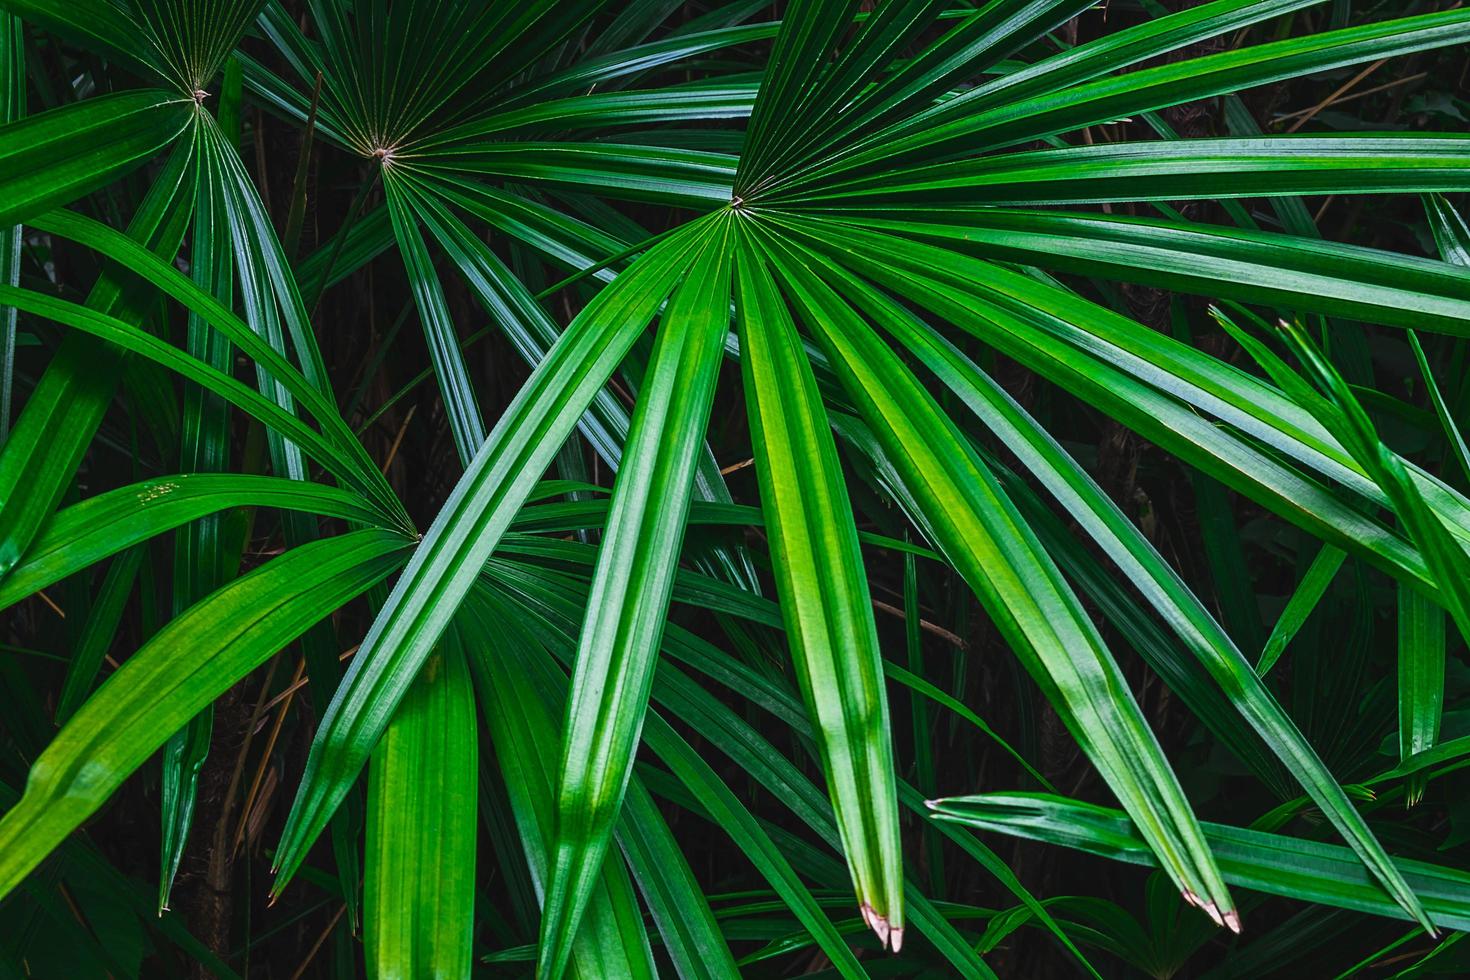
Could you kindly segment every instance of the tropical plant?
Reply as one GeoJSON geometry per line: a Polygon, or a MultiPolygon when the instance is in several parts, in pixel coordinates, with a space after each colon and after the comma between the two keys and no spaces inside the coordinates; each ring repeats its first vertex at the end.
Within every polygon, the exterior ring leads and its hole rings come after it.
{"type": "Polygon", "coordinates": [[[1436,846],[1463,856],[1465,811],[1452,801],[1470,742],[1448,737],[1467,687],[1453,652],[1470,633],[1470,455],[1460,434],[1470,302],[1470,232],[1450,196],[1470,190],[1470,137],[1406,127],[1334,132],[1330,112],[1372,69],[1400,58],[1464,70],[1470,10],[1311,0],[1218,0],[1178,10],[1086,0],[706,2],[571,0],[0,0],[0,216],[4,360],[0,372],[0,605],[7,613],[0,893],[34,903],[0,938],[0,962],[19,975],[166,973],[186,958],[219,976],[275,973],[256,945],[280,927],[304,937],[299,975],[356,969],[378,976],[740,974],[1017,975],[1031,935],[1049,966],[1086,975],[1260,970],[1294,934],[1250,915],[1273,895],[1360,937],[1323,960],[1353,969],[1431,936],[1423,969],[1450,962],[1470,916],[1470,882],[1436,846]],[[1146,888],[1070,896],[1003,858],[976,829],[1156,868],[1146,888]],[[1437,257],[1325,238],[1321,200],[1394,194],[1437,257]],[[1170,545],[1136,476],[1109,482],[1104,439],[1147,449],[1197,517],[1199,544],[1170,545]],[[1267,133],[1237,93],[1282,84],[1326,87],[1317,108],[1267,133]],[[119,813],[158,812],[156,867],[109,844],[119,813]],[[1228,136],[1181,134],[1173,106],[1219,105],[1228,136]],[[239,892],[263,852],[273,873],[269,911],[239,892]],[[1041,742],[1085,756],[1068,778],[1041,742]]]}

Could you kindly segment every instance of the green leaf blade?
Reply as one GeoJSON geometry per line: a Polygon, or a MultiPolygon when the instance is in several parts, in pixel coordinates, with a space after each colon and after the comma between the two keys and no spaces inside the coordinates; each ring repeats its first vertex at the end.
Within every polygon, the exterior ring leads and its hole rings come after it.
{"type": "Polygon", "coordinates": [[[192,101],[162,90],[144,90],[97,97],[0,126],[0,226],[6,227],[78,198],[105,185],[150,160],[176,140],[195,118],[196,107],[192,101]]]}
{"type": "Polygon", "coordinates": [[[364,878],[364,931],[370,975],[381,978],[462,977],[471,974],[475,900],[477,741],[475,709],[469,671],[456,633],[452,630],[415,680],[375,749],[369,772],[366,872],[364,878]]]}
{"type": "Polygon", "coordinates": [[[572,937],[608,845],[632,766],[690,502],[698,453],[711,408],[727,327],[730,290],[729,217],[724,216],[701,237],[701,251],[668,304],[631,421],[623,466],[619,469],[581,637],[568,707],[558,796],[557,837],[542,926],[538,975],[559,978],[569,956],[572,937]]]}
{"type": "Polygon", "coordinates": [[[816,726],[833,805],[863,916],[884,943],[901,948],[904,920],[896,787],[883,668],[857,533],[825,410],[785,303],[756,251],[741,241],[736,305],[740,312],[743,372],[762,504],[785,623],[802,690],[816,726]]]}
{"type": "Polygon", "coordinates": [[[320,726],[280,847],[276,892],[284,886],[359,771],[389,716],[518,510],[584,410],[662,303],[683,270],[691,236],[673,236],[645,256],[640,270],[626,272],[579,315],[509,407],[440,512],[374,622],[320,726]]]}
{"type": "Polygon", "coordinates": [[[91,697],[32,766],[25,797],[0,820],[0,896],[7,893],[94,810],[178,728],[234,683],[327,613],[387,576],[404,559],[405,541],[399,534],[372,530],[353,532],[296,549],[218,591],[161,630],[91,697]]]}

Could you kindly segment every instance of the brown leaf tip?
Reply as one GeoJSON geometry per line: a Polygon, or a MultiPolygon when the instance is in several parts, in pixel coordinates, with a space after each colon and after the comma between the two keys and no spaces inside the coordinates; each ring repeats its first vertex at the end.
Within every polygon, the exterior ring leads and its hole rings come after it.
{"type": "Polygon", "coordinates": [[[860,913],[865,923],[879,938],[882,947],[896,953],[901,950],[903,938],[904,927],[893,927],[887,918],[874,910],[867,902],[860,904],[860,913]]]}

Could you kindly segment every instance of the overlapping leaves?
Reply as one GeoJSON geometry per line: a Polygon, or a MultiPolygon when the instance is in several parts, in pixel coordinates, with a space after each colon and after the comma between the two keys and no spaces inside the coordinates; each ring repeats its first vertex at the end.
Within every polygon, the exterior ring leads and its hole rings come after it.
{"type": "MultiPolygon", "coordinates": [[[[110,264],[86,304],[0,283],[0,306],[76,330],[32,395],[0,458],[0,590],[8,604],[167,530],[240,503],[343,519],[356,528],[331,538],[288,515],[285,554],[248,575],[212,574],[182,592],[179,614],[85,702],[37,762],[24,798],[0,822],[0,893],[8,889],[209,701],[324,616],[404,566],[322,717],[275,860],[284,889],[372,757],[367,903],[370,957],[380,974],[467,970],[475,889],[428,887],[416,872],[473,861],[478,696],[542,911],[537,973],[653,970],[625,859],[681,972],[729,976],[735,967],[702,902],[689,925],[674,921],[695,888],[634,764],[641,740],[661,758],[684,801],[733,836],[840,973],[863,969],[791,866],[792,842],[761,825],[648,701],[715,741],[843,855],[862,920],[894,952],[912,921],[953,966],[982,973],[975,951],[905,874],[898,812],[913,796],[896,776],[879,635],[839,438],[983,607],[1128,815],[1002,797],[949,806],[954,818],[1157,864],[1187,900],[1237,932],[1241,921],[1227,884],[1270,877],[1241,850],[1269,844],[1298,862],[1285,893],[1416,921],[1458,925],[1433,870],[1394,861],[1213,613],[1063,447],[953,342],[963,337],[1007,356],[1321,539],[1376,564],[1470,632],[1463,578],[1470,500],[1388,449],[1346,385],[1297,331],[1289,338],[1318,391],[1239,330],[1269,382],[1111,312],[1026,266],[1464,336],[1470,279],[1460,267],[1292,235],[1038,206],[1469,189],[1462,135],[1280,136],[1079,144],[1068,133],[1257,84],[1470,41],[1466,10],[1357,25],[1124,72],[1119,70],[1311,5],[1303,0],[1219,0],[1037,58],[1035,44],[1090,3],[1004,0],[956,16],[931,0],[891,0],[860,16],[838,0],[797,0],[779,26],[745,25],[749,4],[657,39],[664,5],[540,0],[529,4],[312,0],[309,36],[279,3],[12,3],[19,15],[169,87],[106,94],[5,126],[0,153],[0,225],[26,224],[94,251],[110,264]],[[464,473],[423,538],[337,408],[287,234],[283,245],[205,91],[256,16],[291,80],[243,56],[244,81],[262,104],[370,163],[366,183],[314,280],[397,245],[464,473]],[[1151,649],[1161,673],[1232,745],[1258,744],[1300,783],[1349,849],[1265,842],[1201,824],[1081,597],[1076,555],[1037,519],[1026,488],[934,395],[931,377],[956,397],[1140,594],[1191,657],[1151,649]],[[188,471],[226,465],[201,433],[231,405],[265,425],[274,478],[195,474],[100,495],[57,513],[113,394],[96,365],[117,348],[190,382],[188,471]],[[828,797],[659,656],[701,642],[668,626],[669,604],[703,572],[706,605],[783,627],[802,707],[768,696],[813,743],[828,797]],[[738,546],[686,555],[686,531],[703,505],[731,503],[704,439],[725,355],[738,356],[778,608],[759,605],[754,567],[738,546]],[[513,530],[553,460],[578,430],[616,472],[595,553],[513,530]],[[507,409],[487,427],[435,262],[442,256],[534,370],[507,409]],[[62,209],[167,151],[168,157],[126,234],[62,209]],[[775,36],[763,75],[638,88],[659,66],[775,36]],[[562,329],[503,254],[549,260],[600,288],[562,329]],[[575,201],[585,193],[709,212],[657,236],[575,201]],[[140,325],[158,293],[189,310],[188,350],[140,325]],[[738,155],[681,143],[682,126],[736,127],[749,114],[738,155]],[[574,62],[564,44],[596,21],[605,32],[574,62]],[[230,373],[232,347],[255,365],[253,387],[230,373]],[[413,776],[427,758],[446,763],[434,787],[413,776]],[[637,393],[631,413],[606,390],[615,378],[637,393]],[[386,214],[358,214],[380,180],[386,214]],[[193,275],[171,265],[187,233],[193,275]],[[588,566],[570,578],[536,561],[588,566]],[[312,484],[308,460],[337,484],[312,484]],[[539,626],[505,627],[527,611],[539,626]]],[[[1405,756],[1433,747],[1443,642],[1427,625],[1401,641],[1405,756]]],[[[1453,255],[1454,223],[1435,223],[1453,255]]]]}

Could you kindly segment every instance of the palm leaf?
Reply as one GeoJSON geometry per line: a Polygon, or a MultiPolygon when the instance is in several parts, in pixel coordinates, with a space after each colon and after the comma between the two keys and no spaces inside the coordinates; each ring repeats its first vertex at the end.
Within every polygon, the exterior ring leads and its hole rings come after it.
{"type": "Polygon", "coordinates": [[[280,849],[277,891],[286,883],[357,774],[395,706],[443,630],[538,476],[628,347],[653,316],[685,267],[691,238],[674,236],[649,253],[638,274],[626,274],[588,306],[552,349],[481,448],[395,586],[321,723],[280,849]]]}
{"type": "Polygon", "coordinates": [[[0,841],[4,842],[0,871],[0,896],[10,891],[44,856],[97,809],[174,731],[217,696],[331,610],[386,577],[406,557],[402,535],[374,530],[354,532],[299,548],[225,587],[172,621],[139,650],[90,698],[33,764],[24,797],[0,819],[0,841]]]}
{"type": "MultiPolygon", "coordinates": [[[[1242,888],[1400,919],[1410,918],[1401,906],[1385,898],[1381,889],[1348,848],[1217,824],[1203,825],[1228,880],[1242,888]]],[[[1152,866],[1155,861],[1126,817],[1118,811],[1053,796],[1018,794],[992,794],[932,801],[935,818],[1081,849],[1107,858],[1152,866]]],[[[1426,916],[1436,925],[1454,929],[1467,928],[1464,873],[1447,867],[1399,858],[1394,863],[1415,893],[1423,898],[1426,916]]]]}
{"type": "Polygon", "coordinates": [[[538,971],[543,975],[561,976],[580,914],[605,853],[631,768],[652,675],[661,624],[665,616],[692,488],[696,456],[709,415],[727,326],[731,269],[728,250],[729,220],[712,223],[694,246],[699,250],[683,281],[670,298],[629,429],[625,465],[619,469],[581,637],[568,704],[557,798],[557,834],[543,920],[538,971]]]}
{"type": "Polygon", "coordinates": [[[1234,907],[1216,871],[1187,802],[1094,626],[988,471],[930,397],[849,306],[783,248],[774,260],[808,327],[816,333],[845,388],[903,478],[931,539],[964,576],[1048,697],[1061,709],[1074,735],[1138,821],[1183,894],[1238,929],[1234,907]]]}
{"type": "Polygon", "coordinates": [[[477,740],[473,691],[458,634],[447,633],[440,653],[431,656],[398,709],[372,756],[368,795],[364,930],[370,974],[378,977],[463,976],[470,973],[475,891],[473,875],[462,873],[475,865],[477,740]]]}
{"type": "Polygon", "coordinates": [[[858,541],[825,412],[785,303],[758,252],[741,236],[737,298],[741,317],[742,361],[762,500],[786,626],[805,699],[822,736],[819,746],[861,911],[883,941],[901,947],[903,922],[897,811],[887,706],[877,637],[858,541]]]}

